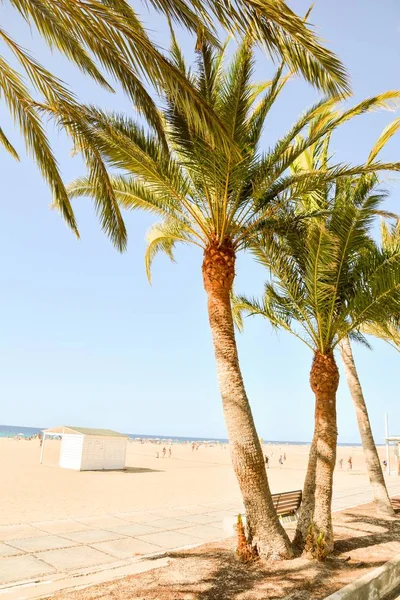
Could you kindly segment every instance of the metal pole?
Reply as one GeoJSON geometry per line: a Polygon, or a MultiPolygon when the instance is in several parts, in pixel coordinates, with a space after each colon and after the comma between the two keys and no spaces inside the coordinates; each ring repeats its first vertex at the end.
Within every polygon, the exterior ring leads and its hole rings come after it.
{"type": "Polygon", "coordinates": [[[387,472],[389,476],[391,474],[390,461],[390,454],[389,435],[388,414],[385,414],[385,425],[386,445],[386,452],[387,468],[387,472]]]}

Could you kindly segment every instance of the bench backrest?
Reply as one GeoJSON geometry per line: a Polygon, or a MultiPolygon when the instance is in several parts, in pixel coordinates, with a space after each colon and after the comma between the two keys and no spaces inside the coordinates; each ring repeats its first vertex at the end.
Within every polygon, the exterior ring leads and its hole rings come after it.
{"type": "Polygon", "coordinates": [[[272,498],[274,506],[278,515],[293,514],[298,510],[301,504],[302,498],[302,490],[295,490],[297,491],[285,492],[281,493],[272,495],[272,498]]]}

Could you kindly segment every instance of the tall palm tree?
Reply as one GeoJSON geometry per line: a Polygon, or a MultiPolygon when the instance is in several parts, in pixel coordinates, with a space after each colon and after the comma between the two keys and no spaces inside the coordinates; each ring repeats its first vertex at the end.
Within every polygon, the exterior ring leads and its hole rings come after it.
{"type": "Polygon", "coordinates": [[[373,436],[366,404],[361,384],[358,375],[352,350],[351,343],[348,337],[344,337],[339,344],[339,348],[348,385],[354,405],[369,477],[372,488],[375,505],[378,514],[384,516],[394,516],[394,511],[388,493],[385,482],[381,464],[373,436]]]}
{"type": "MultiPolygon", "coordinates": [[[[128,210],[145,210],[163,219],[151,228],[147,237],[146,267],[149,277],[152,261],[157,253],[164,252],[172,258],[176,243],[193,244],[203,251],[202,272],[216,359],[219,383],[234,469],[241,489],[252,534],[261,554],[291,556],[290,544],[273,508],[262,452],[240,370],[230,303],[237,253],[246,248],[260,225],[275,222],[274,213],[279,206],[336,178],[358,172],[365,167],[346,168],[338,165],[322,170],[293,175],[287,174],[288,167],[302,152],[348,119],[373,107],[383,106],[400,95],[393,91],[365,101],[348,110],[333,112],[318,129],[311,130],[303,140],[295,139],[315,117],[334,105],[334,100],[323,100],[308,110],[281,140],[275,143],[267,153],[261,153],[260,139],[264,123],[273,104],[289,77],[282,63],[273,79],[267,84],[255,85],[251,82],[254,60],[251,42],[247,39],[239,48],[228,69],[224,69],[224,54],[203,43],[198,53],[197,69],[188,69],[174,37],[171,52],[173,62],[222,123],[231,140],[231,144],[224,144],[217,138],[211,139],[193,126],[184,109],[166,90],[162,100],[166,105],[163,115],[165,127],[162,144],[158,131],[146,131],[132,119],[91,109],[91,136],[102,157],[117,174],[109,175],[106,180],[89,166],[89,175],[75,181],[69,188],[71,197],[90,196],[99,207],[102,201],[103,189],[109,182],[120,206],[128,210]]],[[[366,171],[379,167],[372,164],[366,171]]]]}
{"type": "MultiPolygon", "coordinates": [[[[368,473],[371,485],[377,513],[383,516],[394,516],[394,511],[389,496],[374,439],[369,419],[368,412],[357,371],[351,346],[350,339],[346,336],[338,343],[348,385],[354,405],[368,473]]],[[[400,119],[397,118],[385,128],[374,145],[368,157],[366,164],[370,164],[378,155],[400,127],[400,119]]],[[[397,315],[391,315],[387,313],[385,322],[364,324],[363,332],[373,329],[376,334],[393,343],[395,327],[394,322],[397,315]]],[[[293,166],[294,171],[298,173],[311,164],[317,169],[321,156],[321,148],[314,147],[309,149],[293,166]]],[[[399,246],[398,226],[390,229],[383,222],[381,227],[382,237],[382,244],[384,248],[392,252],[398,252],[399,246]]],[[[299,203],[297,207],[298,211],[310,209],[310,201],[315,203],[315,199],[304,198],[303,203],[299,203]]],[[[326,140],[326,146],[323,151],[323,161],[328,161],[329,140],[326,140]]],[[[370,185],[378,185],[378,175],[371,173],[370,178],[370,185]]],[[[349,188],[349,193],[357,193],[358,187],[349,188]]],[[[321,198],[319,198],[317,204],[321,207],[321,198]]]]}
{"type": "MultiPolygon", "coordinates": [[[[262,301],[238,297],[235,301],[236,313],[258,314],[267,318],[275,326],[290,332],[305,343],[314,354],[310,375],[310,385],[315,397],[315,426],[304,490],[302,507],[294,543],[302,549],[308,525],[312,522],[318,531],[324,534],[328,552],[332,551],[334,542],[331,515],[333,473],[336,460],[337,427],[336,416],[336,392],[340,380],[333,349],[345,338],[365,341],[359,329],[365,324],[385,322],[388,314],[398,314],[400,307],[400,250],[390,251],[377,246],[370,237],[369,230],[384,196],[376,187],[376,177],[366,177],[356,180],[350,177],[338,180],[324,188],[324,203],[316,194],[314,200],[328,212],[322,216],[304,219],[293,209],[293,217],[280,236],[265,233],[259,236],[258,244],[253,249],[258,259],[272,275],[272,280],[266,283],[262,301]]],[[[324,156],[328,146],[326,142],[320,150],[324,156]]]]}
{"type": "MultiPolygon", "coordinates": [[[[100,64],[108,76],[120,83],[150,124],[162,134],[159,112],[144,84],[146,77],[157,89],[161,82],[173,96],[179,90],[180,103],[197,104],[197,127],[214,127],[218,132],[220,125],[181,75],[150,40],[136,12],[126,0],[1,0],[17,11],[30,26],[37,30],[50,49],[57,49],[99,84],[111,90],[110,83],[100,69],[100,64]]],[[[293,70],[301,74],[314,85],[330,94],[348,93],[349,87],[345,69],[335,55],[325,48],[304,21],[292,12],[283,0],[265,0],[261,3],[254,0],[238,0],[231,2],[212,0],[149,0],[154,8],[198,35],[202,39],[218,44],[215,33],[216,19],[229,30],[252,31],[254,36],[272,54],[283,56],[293,70]]],[[[86,148],[86,158],[98,170],[104,170],[96,150],[90,147],[83,111],[72,94],[62,82],[31,56],[2,26],[0,30],[0,41],[5,49],[13,54],[20,69],[15,68],[5,57],[0,57],[0,92],[15,122],[19,127],[28,151],[32,155],[53,192],[55,204],[60,210],[69,225],[77,232],[76,221],[58,167],[45,131],[42,112],[57,117],[75,141],[86,148]],[[25,82],[24,77],[28,77],[30,88],[25,82]]],[[[119,245],[123,248],[126,241],[126,234],[117,203],[109,187],[109,192],[103,195],[100,211],[104,229],[114,235],[118,231],[119,245]]],[[[0,144],[17,160],[18,153],[4,130],[0,126],[0,144]]]]}
{"type": "MultiPolygon", "coordinates": [[[[382,468],[372,432],[367,408],[362,388],[357,371],[349,338],[344,338],[339,344],[340,351],[348,384],[354,404],[369,477],[373,492],[373,496],[378,515],[391,516],[395,515],[389,496],[385,482],[382,468]]],[[[362,328],[363,332],[385,340],[400,352],[399,313],[395,315],[387,314],[387,322],[369,323],[362,328]]],[[[381,227],[382,246],[390,252],[400,252],[400,231],[399,222],[396,226],[389,228],[384,221],[381,227]]]]}

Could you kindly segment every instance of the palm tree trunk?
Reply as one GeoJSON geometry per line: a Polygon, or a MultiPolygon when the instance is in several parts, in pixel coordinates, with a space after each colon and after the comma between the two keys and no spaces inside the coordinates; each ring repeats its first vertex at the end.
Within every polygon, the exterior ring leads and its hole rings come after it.
{"type": "Polygon", "coordinates": [[[349,339],[346,336],[339,344],[341,355],[348,384],[356,412],[357,420],[364,452],[369,477],[373,492],[374,501],[376,506],[377,514],[385,516],[394,516],[394,511],[387,490],[381,465],[374,440],[372,432],[367,409],[355,364],[349,339]]]}
{"type": "Polygon", "coordinates": [[[213,340],[220,391],[222,399],[224,415],[228,433],[232,463],[243,497],[249,529],[261,555],[273,558],[277,557],[288,558],[292,557],[292,551],[289,539],[276,514],[273,504],[261,448],[243,381],[239,365],[230,298],[234,277],[235,254],[233,249],[228,245],[222,247],[212,243],[205,251],[202,269],[204,285],[207,294],[209,319],[213,340]]]}
{"type": "Polygon", "coordinates": [[[313,522],[317,531],[324,533],[327,552],[333,551],[334,542],[331,511],[333,486],[333,475],[336,462],[337,431],[336,408],[336,396],[339,380],[339,374],[333,353],[323,354],[316,352],[314,358],[310,375],[310,385],[315,395],[316,457],[315,484],[315,504],[313,516],[313,522]]]}
{"type": "Polygon", "coordinates": [[[309,525],[313,523],[316,531],[323,532],[328,554],[333,550],[334,543],[331,511],[333,484],[333,476],[336,460],[337,428],[336,415],[336,393],[339,381],[339,374],[333,353],[323,354],[316,352],[314,358],[310,375],[310,384],[315,396],[315,423],[313,440],[310,451],[308,467],[303,493],[302,507],[296,530],[294,543],[297,550],[303,550],[309,525]]]}
{"type": "Polygon", "coordinates": [[[315,434],[310,449],[307,471],[302,494],[302,501],[296,526],[296,530],[293,545],[297,553],[300,553],[304,550],[308,528],[313,519],[315,504],[315,485],[317,457],[317,446],[315,434]]]}

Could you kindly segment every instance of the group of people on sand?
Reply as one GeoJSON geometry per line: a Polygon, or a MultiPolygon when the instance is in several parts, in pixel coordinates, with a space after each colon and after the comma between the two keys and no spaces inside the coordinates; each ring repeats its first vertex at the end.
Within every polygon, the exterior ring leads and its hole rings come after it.
{"type": "MultiPolygon", "coordinates": [[[[350,455],[347,462],[348,464],[348,469],[350,472],[353,468],[353,461],[351,456],[350,455]]],[[[343,458],[340,458],[339,460],[339,464],[340,470],[343,470],[343,458]]]]}
{"type": "MultiPolygon", "coordinates": [[[[165,446],[164,446],[162,450],[162,458],[165,458],[167,455],[167,450],[165,446]]],[[[172,456],[172,449],[171,445],[168,449],[168,457],[171,458],[172,456]]],[[[159,458],[159,452],[156,453],[156,458],[159,458]]]]}
{"type": "MultiPolygon", "coordinates": [[[[278,461],[280,466],[283,466],[284,462],[286,462],[286,453],[283,453],[283,455],[280,455],[278,461]]],[[[265,455],[265,460],[266,468],[269,468],[269,459],[268,455],[265,455]]]]}

